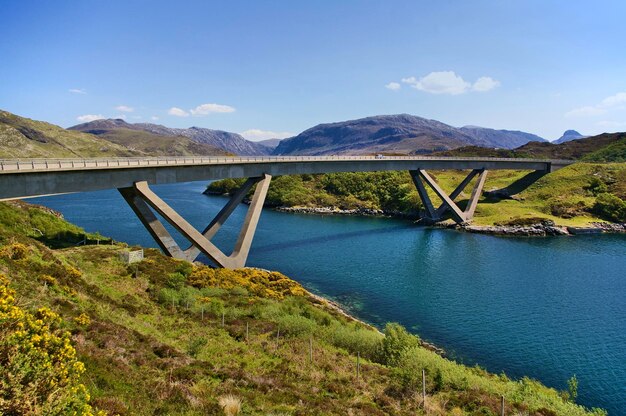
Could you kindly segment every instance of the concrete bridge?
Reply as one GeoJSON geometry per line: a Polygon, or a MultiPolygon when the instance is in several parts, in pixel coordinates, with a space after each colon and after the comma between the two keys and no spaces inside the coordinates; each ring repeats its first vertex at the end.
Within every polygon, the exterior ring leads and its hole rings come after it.
{"type": "Polygon", "coordinates": [[[275,157],[177,157],[143,158],[0,160],[0,201],[66,193],[83,192],[116,188],[121,194],[165,253],[173,257],[192,261],[202,252],[220,267],[235,268],[244,267],[272,176],[342,172],[397,171],[406,170],[410,172],[428,217],[436,221],[449,211],[452,218],[458,223],[471,221],[489,170],[530,170],[536,176],[552,172],[574,162],[562,160],[452,157],[374,156],[281,156],[275,157]],[[244,184],[230,199],[224,207],[202,232],[198,231],[153,192],[148,185],[205,180],[217,180],[227,178],[248,178],[244,184]],[[210,241],[255,184],[255,191],[233,252],[228,256],[210,241]],[[471,171],[453,192],[447,195],[426,171],[447,169],[471,171]],[[155,211],[192,243],[189,248],[182,250],[153,212],[155,211]],[[476,177],[470,198],[464,210],[454,201],[476,177]],[[442,201],[441,206],[435,208],[427,191],[428,185],[442,201]]]}

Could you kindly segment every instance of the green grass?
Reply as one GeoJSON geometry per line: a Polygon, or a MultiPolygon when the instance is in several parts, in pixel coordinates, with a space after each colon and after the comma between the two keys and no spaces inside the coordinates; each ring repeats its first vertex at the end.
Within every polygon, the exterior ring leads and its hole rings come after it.
{"type": "MultiPolygon", "coordinates": [[[[526,219],[552,220],[559,226],[580,226],[599,221],[626,221],[623,215],[614,215],[595,208],[599,194],[590,189],[592,181],[597,180],[606,186],[606,192],[622,200],[626,200],[626,163],[577,163],[540,178],[528,186],[518,186],[529,171],[490,171],[473,220],[473,224],[482,225],[505,224],[526,219]],[[489,191],[508,190],[513,199],[490,196],[489,191]]],[[[272,206],[338,207],[343,209],[366,208],[381,209],[389,212],[417,216],[421,203],[408,172],[370,172],[366,173],[345,173],[280,177],[273,180],[268,193],[266,204],[272,206]]],[[[435,171],[430,174],[448,194],[461,182],[468,172],[464,171],[435,171]]],[[[208,188],[212,193],[232,193],[242,182],[230,179],[211,183],[208,188]]],[[[462,208],[467,204],[473,185],[473,181],[457,199],[462,208]]],[[[429,194],[435,206],[441,204],[441,200],[429,189],[429,194]]]]}
{"type": "Polygon", "coordinates": [[[32,219],[36,219],[48,241],[61,231],[81,232],[58,217],[34,207],[0,204],[0,272],[8,276],[23,308],[50,307],[61,315],[87,371],[82,382],[91,390],[93,405],[114,415],[193,415],[220,414],[219,398],[231,393],[242,400],[242,414],[333,415],[357,414],[372,415],[426,414],[415,392],[421,390],[421,368],[427,369],[427,414],[498,415],[501,394],[506,397],[507,414],[552,415],[587,415],[589,411],[566,400],[566,395],[529,379],[515,380],[460,365],[419,346],[420,340],[396,324],[385,328],[386,337],[373,328],[342,315],[328,305],[308,295],[297,283],[278,273],[253,269],[217,270],[164,257],[158,250],[146,249],[146,260],[129,267],[118,259],[124,245],[94,245],[54,249],[31,237],[32,219]],[[73,319],[84,313],[90,317],[90,323],[84,326],[73,319]],[[356,354],[361,354],[361,376],[356,378],[356,354]],[[309,362],[309,344],[313,344],[313,362],[309,362]],[[173,297],[158,296],[167,289],[173,297]]]}

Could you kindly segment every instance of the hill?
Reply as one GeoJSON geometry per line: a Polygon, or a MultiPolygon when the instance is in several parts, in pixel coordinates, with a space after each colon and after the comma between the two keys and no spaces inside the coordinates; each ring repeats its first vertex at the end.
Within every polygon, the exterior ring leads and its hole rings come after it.
{"type": "Polygon", "coordinates": [[[583,138],[587,137],[589,136],[584,136],[578,132],[574,130],[566,130],[560,138],[552,142],[552,143],[557,144],[565,143],[566,142],[583,138]]]}
{"type": "Polygon", "coordinates": [[[42,405],[64,394],[67,402],[90,400],[92,406],[111,415],[195,415],[218,414],[273,415],[348,414],[379,415],[500,414],[500,397],[505,396],[507,414],[574,416],[606,414],[599,410],[589,411],[567,400],[567,392],[558,392],[527,378],[512,380],[503,374],[493,375],[477,367],[468,368],[428,350],[419,339],[397,324],[387,324],[383,334],[345,315],[321,299],[309,295],[300,285],[279,273],[254,269],[218,270],[165,257],[156,249],[146,249],[144,261],[127,266],[119,257],[128,248],[121,244],[95,244],[102,236],[86,235],[87,245],[78,247],[74,244],[85,236],[84,231],[62,220],[51,211],[20,203],[0,203],[0,330],[0,380],[13,391],[28,393],[17,398],[0,389],[0,414],[18,414],[11,405],[42,405]],[[56,338],[79,379],[68,384],[66,367],[42,365],[39,372],[33,371],[39,345],[58,348],[56,338]],[[29,325],[45,326],[56,334],[32,334],[29,345],[16,346],[16,337],[24,335],[15,319],[38,315],[39,320],[25,318],[29,325]],[[426,403],[415,394],[422,389],[422,368],[426,373],[426,403]],[[54,379],[54,386],[43,383],[54,379]],[[29,378],[14,377],[23,373],[29,378]],[[34,384],[42,387],[28,390],[34,384]]]}
{"type": "Polygon", "coordinates": [[[273,151],[279,144],[283,139],[265,139],[267,140],[263,140],[256,142],[266,147],[267,147],[273,151]]]}
{"type": "Polygon", "coordinates": [[[0,110],[0,157],[7,158],[39,158],[104,157],[116,157],[139,156],[140,152],[131,150],[93,135],[67,130],[55,125],[22,117],[0,110]]]}
{"type": "Polygon", "coordinates": [[[469,134],[479,140],[481,140],[487,143],[487,147],[510,149],[523,145],[529,142],[546,142],[546,140],[536,135],[520,131],[504,130],[499,130],[474,126],[465,126],[460,128],[460,130],[469,134]]]}
{"type": "Polygon", "coordinates": [[[111,120],[104,120],[100,123],[94,122],[91,123],[98,123],[90,128],[84,127],[73,129],[95,135],[108,141],[123,146],[132,151],[137,151],[147,155],[190,156],[194,155],[209,156],[216,155],[218,156],[231,154],[224,150],[208,144],[195,142],[184,136],[172,136],[160,135],[134,128],[128,128],[133,126],[120,119],[113,119],[111,120]]]}
{"type": "Polygon", "coordinates": [[[623,149],[626,141],[626,133],[605,133],[600,135],[567,141],[560,144],[545,142],[530,142],[512,150],[484,148],[475,146],[466,146],[450,150],[435,153],[436,155],[445,156],[499,157],[543,158],[560,159],[580,159],[588,161],[604,162],[621,162],[626,161],[626,156],[623,149]]]}
{"type": "Polygon", "coordinates": [[[193,127],[184,129],[170,128],[162,125],[147,123],[128,123],[120,119],[102,119],[70,127],[69,130],[75,130],[87,132],[98,135],[107,132],[111,135],[113,131],[120,129],[140,131],[164,137],[185,137],[194,142],[222,150],[228,153],[247,156],[262,155],[266,155],[270,153],[267,147],[257,143],[246,140],[239,134],[218,130],[214,130],[205,128],[193,127]]]}
{"type": "Polygon", "coordinates": [[[525,133],[474,127],[456,128],[440,122],[406,114],[369,117],[355,120],[318,125],[305,131],[294,137],[282,141],[272,153],[276,155],[370,154],[384,153],[389,154],[421,154],[452,149],[468,145],[510,148],[534,139],[544,140],[536,136],[525,133]]]}

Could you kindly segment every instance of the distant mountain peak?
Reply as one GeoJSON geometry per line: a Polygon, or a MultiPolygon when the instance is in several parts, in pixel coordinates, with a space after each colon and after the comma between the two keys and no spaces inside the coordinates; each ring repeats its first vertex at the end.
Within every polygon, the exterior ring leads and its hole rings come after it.
{"type": "Polygon", "coordinates": [[[561,137],[553,142],[553,143],[558,144],[587,137],[579,133],[578,131],[570,129],[571,130],[566,130],[561,137]]]}

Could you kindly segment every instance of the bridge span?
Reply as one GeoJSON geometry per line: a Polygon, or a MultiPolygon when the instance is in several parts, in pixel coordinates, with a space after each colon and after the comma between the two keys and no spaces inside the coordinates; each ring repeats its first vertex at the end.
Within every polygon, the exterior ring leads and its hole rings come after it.
{"type": "Polygon", "coordinates": [[[202,252],[218,266],[231,268],[244,267],[272,176],[345,172],[395,171],[405,170],[410,172],[424,207],[426,216],[433,220],[439,220],[448,212],[457,223],[471,221],[489,170],[530,170],[539,175],[550,173],[572,163],[567,160],[408,156],[265,156],[261,157],[169,157],[147,158],[69,159],[42,159],[0,160],[0,201],[66,193],[83,192],[116,188],[121,194],[165,253],[171,256],[192,261],[202,252]],[[230,199],[224,207],[201,233],[194,228],[150,189],[149,184],[163,184],[204,180],[217,180],[226,178],[248,178],[244,184],[230,199]],[[210,240],[255,185],[255,191],[233,252],[228,256],[215,246],[210,240]],[[448,195],[426,171],[449,169],[470,171],[453,192],[448,195]],[[192,243],[188,249],[182,250],[153,212],[158,213],[192,243]],[[474,179],[474,186],[464,210],[454,201],[474,179]],[[441,206],[435,208],[427,190],[427,185],[442,201],[441,206]]]}

